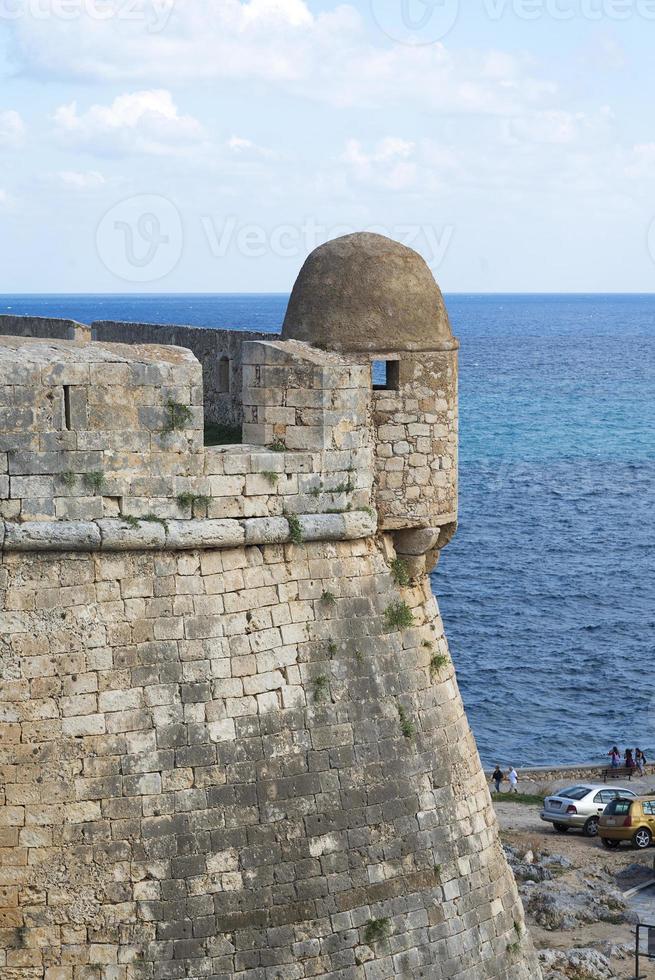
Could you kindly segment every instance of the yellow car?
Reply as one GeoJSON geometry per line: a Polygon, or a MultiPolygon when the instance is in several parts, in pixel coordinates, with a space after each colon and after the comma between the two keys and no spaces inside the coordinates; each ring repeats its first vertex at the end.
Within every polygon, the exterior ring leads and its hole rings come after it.
{"type": "Polygon", "coordinates": [[[655,795],[631,799],[619,798],[610,802],[599,819],[598,834],[602,843],[608,849],[617,848],[622,841],[629,841],[636,849],[647,849],[655,837],[655,795]]]}

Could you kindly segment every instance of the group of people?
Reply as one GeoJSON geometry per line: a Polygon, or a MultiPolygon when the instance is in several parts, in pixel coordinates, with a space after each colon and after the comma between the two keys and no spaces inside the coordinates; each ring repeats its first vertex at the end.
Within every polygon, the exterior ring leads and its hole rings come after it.
{"type": "Polygon", "coordinates": [[[646,759],[645,753],[637,746],[634,750],[626,748],[622,759],[620,751],[616,745],[607,753],[610,758],[610,764],[612,768],[619,768],[622,766],[627,769],[634,770],[641,776],[645,775],[646,759]]]}
{"type": "Polygon", "coordinates": [[[518,793],[518,776],[517,772],[513,766],[509,766],[507,774],[503,773],[499,764],[496,764],[494,772],[492,773],[491,780],[494,784],[496,793],[501,793],[501,783],[506,779],[509,783],[509,793],[518,793]]]}

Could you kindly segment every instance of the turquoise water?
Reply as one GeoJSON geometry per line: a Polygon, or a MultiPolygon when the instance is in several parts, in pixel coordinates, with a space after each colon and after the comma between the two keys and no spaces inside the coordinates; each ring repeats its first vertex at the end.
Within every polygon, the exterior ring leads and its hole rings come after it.
{"type": "MultiPolygon", "coordinates": [[[[655,746],[655,575],[654,571],[655,409],[655,296],[454,295],[446,297],[455,331],[461,341],[461,386],[460,527],[432,579],[441,606],[462,691],[484,761],[523,765],[601,760],[611,744],[655,746]]],[[[229,295],[225,296],[0,296],[0,311],[71,317],[85,322],[106,318],[278,331],[286,306],[286,295],[229,295]]]]}

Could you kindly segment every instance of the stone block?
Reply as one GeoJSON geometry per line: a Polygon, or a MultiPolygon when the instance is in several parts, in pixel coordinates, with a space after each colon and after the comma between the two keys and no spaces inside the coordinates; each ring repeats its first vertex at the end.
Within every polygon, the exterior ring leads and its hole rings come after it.
{"type": "Polygon", "coordinates": [[[4,549],[8,551],[88,551],[99,550],[101,542],[100,531],[97,525],[91,522],[64,522],[43,521],[18,524],[7,521],[5,529],[4,549]]]}

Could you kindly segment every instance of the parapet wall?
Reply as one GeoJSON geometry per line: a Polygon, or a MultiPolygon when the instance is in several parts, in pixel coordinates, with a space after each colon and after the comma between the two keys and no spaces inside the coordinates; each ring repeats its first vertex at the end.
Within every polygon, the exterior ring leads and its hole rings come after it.
{"type": "Polygon", "coordinates": [[[170,345],[190,349],[202,366],[205,416],[205,422],[232,427],[239,427],[243,421],[242,400],[242,346],[245,342],[272,338],[270,333],[161,324],[108,321],[96,321],[89,325],[80,324],[72,320],[0,314],[0,335],[57,340],[101,341],[125,344],[170,345]]]}
{"type": "Polygon", "coordinates": [[[174,325],[96,321],[91,326],[93,337],[97,341],[137,344],[167,344],[188,348],[202,365],[206,422],[230,426],[240,426],[243,420],[242,399],[242,346],[245,342],[270,338],[270,334],[261,332],[202,328],[174,325]]]}
{"type": "MultiPolygon", "coordinates": [[[[350,516],[372,506],[373,462],[365,422],[347,442],[329,437],[293,451],[281,443],[272,449],[262,445],[203,447],[203,399],[201,367],[187,349],[159,346],[83,343],[0,337],[0,516],[9,522],[122,520],[127,539],[134,537],[130,522],[195,519],[228,520],[322,514],[350,516]]],[[[299,344],[289,374],[329,357],[299,344]]],[[[252,344],[251,363],[268,352],[267,345],[252,344]]],[[[341,377],[351,369],[338,358],[332,358],[341,377]]],[[[329,418],[321,430],[329,432],[329,418]]]]}
{"type": "Polygon", "coordinates": [[[7,335],[31,338],[91,341],[92,337],[91,327],[73,320],[66,319],[4,314],[0,314],[0,335],[7,335]]]}

